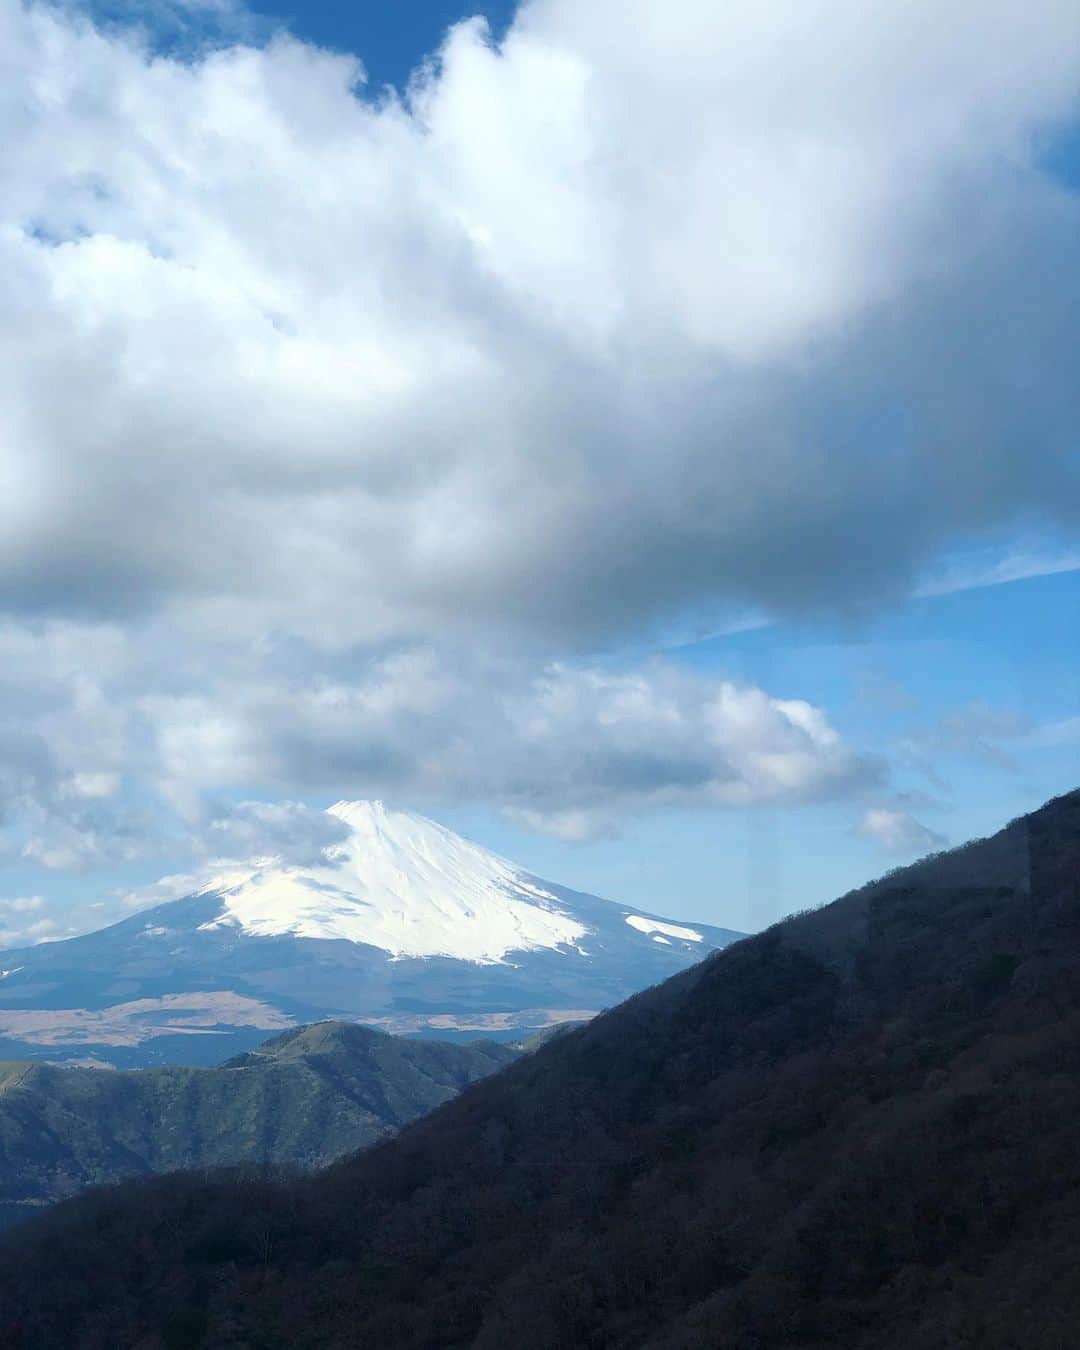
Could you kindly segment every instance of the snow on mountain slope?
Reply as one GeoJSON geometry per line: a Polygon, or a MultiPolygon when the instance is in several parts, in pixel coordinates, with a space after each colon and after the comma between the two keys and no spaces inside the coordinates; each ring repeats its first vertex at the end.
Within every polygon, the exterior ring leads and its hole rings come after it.
{"type": "Polygon", "coordinates": [[[265,857],[232,866],[194,893],[158,904],[94,933],[3,954],[0,984],[0,1057],[84,1058],[89,1054],[118,1067],[143,1067],[155,1063],[209,1063],[249,1049],[271,1028],[329,1018],[361,1021],[393,1031],[430,1035],[525,1034],[560,1022],[584,1020],[738,939],[742,934],[705,924],[686,924],[545,881],[429,820],[373,802],[340,802],[330,810],[348,827],[344,839],[315,867],[265,857]]]}
{"type": "Polygon", "coordinates": [[[628,914],[625,921],[628,925],[642,933],[676,938],[692,942],[702,942],[703,937],[700,932],[686,927],[648,918],[635,914],[628,914]]]}
{"type": "Polygon", "coordinates": [[[388,810],[381,802],[342,802],[328,809],[350,827],[350,837],[332,851],[328,866],[301,868],[272,863],[219,876],[202,893],[221,893],[225,905],[221,914],[202,928],[235,927],[252,936],[290,935],[310,938],[343,939],[380,948],[396,958],[442,956],[480,963],[500,962],[509,952],[564,948],[577,951],[588,930],[568,914],[554,895],[534,884],[509,862],[425,818],[405,812],[388,810]]]}

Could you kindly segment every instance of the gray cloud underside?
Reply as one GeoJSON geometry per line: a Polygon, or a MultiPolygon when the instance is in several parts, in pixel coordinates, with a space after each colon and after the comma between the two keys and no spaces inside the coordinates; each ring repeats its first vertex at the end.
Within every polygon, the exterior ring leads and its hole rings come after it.
{"type": "Polygon", "coordinates": [[[290,650],[216,646],[208,673],[203,650],[167,649],[160,634],[56,624],[29,638],[16,627],[0,633],[0,795],[9,807],[2,832],[7,854],[58,867],[104,864],[165,846],[201,858],[283,852],[305,861],[335,840],[334,823],[298,805],[222,805],[220,791],[322,796],[388,796],[404,803],[488,802],[527,826],[577,839],[614,828],[625,814],[674,806],[731,807],[835,799],[858,795],[883,781],[883,765],[846,745],[819,708],[730,681],[693,675],[661,662],[620,670],[521,663],[424,647],[353,659],[330,676],[312,678],[309,660],[290,650]]]}
{"type": "Polygon", "coordinates": [[[216,622],[352,639],[430,636],[451,626],[596,640],[717,602],[798,611],[882,604],[957,538],[1016,520],[1078,521],[1074,358],[1080,331],[1080,200],[1039,170],[1039,148],[1052,126],[1075,112],[1080,26],[1073,3],[969,2],[861,5],[682,3],[658,26],[653,4],[534,0],[497,51],[476,22],[456,29],[407,102],[356,95],[356,64],[291,41],[219,50],[189,63],[150,59],[130,38],[99,35],[66,12],[6,0],[0,261],[10,283],[0,328],[3,510],[1,596],[12,611],[96,615],[202,606],[216,622]]]}

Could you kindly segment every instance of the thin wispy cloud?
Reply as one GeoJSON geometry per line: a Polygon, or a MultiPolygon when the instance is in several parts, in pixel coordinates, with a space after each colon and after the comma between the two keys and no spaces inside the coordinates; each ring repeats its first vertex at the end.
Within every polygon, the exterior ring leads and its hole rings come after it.
{"type": "Polygon", "coordinates": [[[924,854],[944,847],[948,841],[946,837],[929,828],[907,811],[884,807],[873,807],[865,812],[857,828],[856,833],[877,843],[890,853],[903,857],[924,854]]]}
{"type": "Polygon", "coordinates": [[[924,583],[917,589],[916,595],[924,597],[952,594],[959,592],[1072,572],[1080,570],[1080,551],[1069,551],[1062,553],[1047,553],[1031,552],[1015,553],[988,561],[963,558],[954,560],[931,580],[924,583]]]}

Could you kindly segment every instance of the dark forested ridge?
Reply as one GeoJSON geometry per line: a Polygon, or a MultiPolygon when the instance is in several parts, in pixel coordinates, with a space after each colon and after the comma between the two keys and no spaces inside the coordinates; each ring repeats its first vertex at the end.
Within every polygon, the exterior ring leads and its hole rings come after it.
{"type": "Polygon", "coordinates": [[[175,1067],[126,1072],[0,1060],[0,1209],[6,1216],[72,1195],[88,1186],[148,1173],[200,1166],[276,1161],[306,1168],[323,1165],[385,1137],[454,1096],[461,1088],[511,1062],[518,1052],[508,1046],[482,1041],[454,1044],[394,1037],[357,1025],[330,1022],[291,1030],[216,1068],[175,1067]]]}
{"type": "Polygon", "coordinates": [[[164,1177],[80,1198],[0,1242],[0,1341],[16,1350],[200,1347],[259,1350],[420,1347],[771,1350],[844,1346],[846,1350],[1066,1350],[1080,1321],[1080,929],[1080,793],[1072,793],[978,844],[923,863],[736,945],[513,1064],[391,1140],[312,1177],[282,1182],[248,1173],[164,1177]]]}

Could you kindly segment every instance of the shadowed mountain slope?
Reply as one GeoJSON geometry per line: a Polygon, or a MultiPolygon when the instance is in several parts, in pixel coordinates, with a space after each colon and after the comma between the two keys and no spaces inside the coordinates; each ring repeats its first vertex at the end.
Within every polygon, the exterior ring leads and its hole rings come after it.
{"type": "Polygon", "coordinates": [[[1080,793],[1071,793],[987,840],[916,866],[738,944],[524,1058],[375,1149],[288,1185],[249,1176],[168,1177],[82,1198],[24,1229],[15,1254],[0,1244],[0,1329],[14,1350],[46,1347],[389,1348],[571,1348],[882,1350],[1060,1350],[1074,1343],[1080,1312],[1080,1131],[1080,793]]]}
{"type": "Polygon", "coordinates": [[[35,1206],[64,1198],[86,1187],[151,1172],[247,1162],[281,1162],[309,1169],[378,1141],[449,1099],[470,1083],[513,1061],[518,1051],[490,1041],[455,1044],[393,1037],[354,1024],[324,1023],[288,1032],[217,1068],[166,1068],[129,1072],[0,1061],[0,1206],[35,1206]]]}

